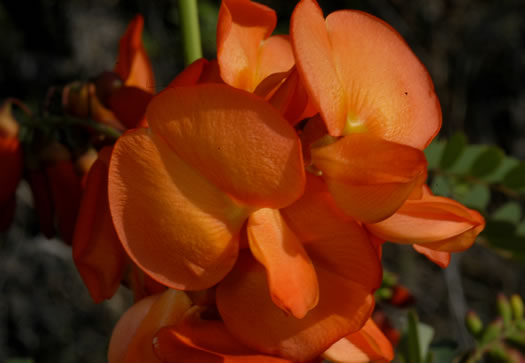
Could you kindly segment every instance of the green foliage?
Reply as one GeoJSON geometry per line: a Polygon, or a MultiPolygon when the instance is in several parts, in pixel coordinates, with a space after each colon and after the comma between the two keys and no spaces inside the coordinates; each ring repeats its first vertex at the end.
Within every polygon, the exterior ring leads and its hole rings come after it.
{"type": "Polygon", "coordinates": [[[466,136],[461,133],[457,133],[448,140],[435,140],[425,151],[429,167],[430,180],[429,184],[434,194],[453,198],[470,208],[476,209],[483,214],[487,222],[486,227],[481,236],[486,245],[493,248],[504,256],[512,257],[516,260],[525,263],[525,223],[519,200],[525,200],[525,163],[507,155],[496,146],[468,144],[466,136]],[[500,204],[495,209],[494,203],[500,204]]]}
{"type": "Polygon", "coordinates": [[[440,167],[446,170],[451,168],[455,164],[467,145],[467,140],[466,136],[462,133],[458,133],[454,134],[446,144],[444,148],[443,153],[440,159],[440,167]]]}
{"type": "Polygon", "coordinates": [[[427,363],[434,362],[433,358],[434,354],[430,349],[430,344],[434,335],[434,329],[430,326],[420,322],[417,315],[414,311],[409,311],[407,318],[407,323],[405,331],[404,331],[398,348],[399,350],[397,356],[402,362],[409,363],[427,363]]]}
{"type": "Polygon", "coordinates": [[[523,319],[523,301],[520,296],[514,295],[509,299],[505,296],[499,294],[497,304],[499,316],[490,323],[484,327],[481,321],[475,312],[470,312],[466,317],[465,322],[468,330],[476,342],[476,346],[471,350],[462,355],[460,362],[471,363],[477,362],[485,358],[487,362],[509,362],[522,361],[525,357],[525,322],[523,319]]]}

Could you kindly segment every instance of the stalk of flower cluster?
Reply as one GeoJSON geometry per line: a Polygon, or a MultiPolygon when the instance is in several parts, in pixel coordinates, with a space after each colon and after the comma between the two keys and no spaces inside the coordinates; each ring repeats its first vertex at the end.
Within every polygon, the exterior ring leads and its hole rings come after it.
{"type": "Polygon", "coordinates": [[[196,0],[179,0],[179,10],[182,34],[183,36],[184,60],[186,65],[190,64],[194,61],[202,57],[202,52],[197,5],[196,0]]]}

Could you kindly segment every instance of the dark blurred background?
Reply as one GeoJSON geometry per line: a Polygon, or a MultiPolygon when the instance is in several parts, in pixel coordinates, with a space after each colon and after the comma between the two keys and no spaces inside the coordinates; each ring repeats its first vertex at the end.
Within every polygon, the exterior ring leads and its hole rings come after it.
{"type": "MultiPolygon", "coordinates": [[[[443,108],[443,128],[439,137],[446,137],[458,130],[464,130],[471,142],[497,145],[511,155],[525,160],[525,4],[524,0],[443,0],[421,1],[383,0],[326,0],[319,2],[325,13],[344,8],[365,10],[383,19],[400,32],[428,69],[434,81],[443,108]]],[[[0,99],[15,97],[36,108],[44,98],[48,87],[91,78],[106,70],[112,70],[118,52],[118,41],[130,19],[138,12],[145,16],[144,42],[153,64],[158,90],[162,89],[183,67],[177,1],[65,0],[5,0],[0,3],[0,99]]],[[[0,362],[17,357],[33,358],[35,362],[104,362],[110,330],[132,298],[124,289],[111,301],[98,305],[92,303],[71,261],[70,249],[56,240],[48,241],[32,232],[35,224],[27,185],[20,186],[16,224],[0,243],[0,362]]],[[[494,315],[496,294],[500,292],[525,294],[522,267],[481,246],[476,246],[464,253],[455,255],[449,269],[443,271],[407,248],[390,245],[385,248],[385,266],[401,276],[401,281],[414,293],[421,320],[436,328],[436,339],[449,338],[465,350],[472,343],[463,327],[463,315],[466,309],[475,308],[485,319],[494,315]]],[[[205,57],[213,58],[215,53],[215,30],[219,1],[201,0],[199,4],[205,57]]],[[[277,32],[287,33],[289,17],[295,5],[294,1],[261,0],[278,11],[279,21],[277,32]]],[[[394,324],[403,324],[403,312],[390,311],[394,324]]]]}

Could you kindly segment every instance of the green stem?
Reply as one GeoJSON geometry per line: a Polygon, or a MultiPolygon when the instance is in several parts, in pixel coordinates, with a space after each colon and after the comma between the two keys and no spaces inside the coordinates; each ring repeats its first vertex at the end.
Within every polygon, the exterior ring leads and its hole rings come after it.
{"type": "Polygon", "coordinates": [[[22,118],[18,120],[21,125],[30,128],[41,128],[47,125],[55,126],[68,125],[77,125],[90,128],[95,131],[111,138],[116,139],[121,136],[122,132],[108,125],[89,119],[81,119],[66,115],[60,116],[45,116],[40,119],[26,118],[22,118]]]}
{"type": "Polygon", "coordinates": [[[199,24],[197,4],[197,0],[179,0],[179,11],[183,37],[184,55],[185,64],[188,65],[202,57],[202,49],[201,44],[199,24]]]}

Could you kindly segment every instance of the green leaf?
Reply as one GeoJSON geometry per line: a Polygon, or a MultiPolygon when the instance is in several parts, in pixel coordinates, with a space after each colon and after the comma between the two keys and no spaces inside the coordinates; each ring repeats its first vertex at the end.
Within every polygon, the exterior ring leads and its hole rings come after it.
{"type": "Polygon", "coordinates": [[[454,164],[457,160],[463,151],[467,143],[467,139],[465,135],[461,132],[457,132],[449,139],[444,149],[443,154],[441,158],[440,164],[441,168],[446,169],[450,169],[454,164]]]}
{"type": "Polygon", "coordinates": [[[406,345],[407,343],[406,350],[407,354],[408,362],[421,363],[420,345],[419,340],[417,328],[418,322],[418,318],[415,312],[411,311],[408,315],[408,325],[407,338],[406,345]]]}
{"type": "Polygon", "coordinates": [[[492,241],[492,240],[505,239],[512,239],[515,234],[515,224],[507,221],[488,219],[485,228],[482,233],[485,237],[492,241]]]}
{"type": "Polygon", "coordinates": [[[513,168],[517,166],[520,162],[518,159],[511,157],[505,157],[500,164],[500,166],[490,175],[484,178],[487,182],[492,183],[501,183],[506,174],[513,168]]]}
{"type": "Polygon", "coordinates": [[[516,235],[519,236],[525,236],[525,221],[524,221],[517,225],[516,231],[516,235]]]}
{"type": "Polygon", "coordinates": [[[514,189],[520,189],[525,187],[525,162],[521,162],[509,171],[505,176],[503,180],[503,184],[508,187],[514,189]]]}
{"type": "Polygon", "coordinates": [[[420,347],[420,351],[421,357],[427,357],[429,352],[429,347],[431,343],[434,336],[434,329],[429,325],[419,322],[418,325],[418,335],[420,347]]]}
{"type": "Polygon", "coordinates": [[[502,162],[504,158],[504,154],[502,150],[496,147],[493,146],[489,147],[480,154],[473,163],[470,171],[472,176],[480,178],[488,176],[494,172],[499,167],[502,162]]]}
{"type": "Polygon", "coordinates": [[[471,188],[465,195],[457,197],[458,201],[468,207],[476,209],[482,211],[486,209],[490,201],[490,195],[491,197],[490,191],[488,186],[481,184],[474,184],[471,188]]]}
{"type": "Polygon", "coordinates": [[[486,237],[492,246],[513,253],[518,260],[522,261],[525,256],[525,236],[517,235],[516,232],[516,224],[506,221],[488,220],[485,229],[481,234],[486,237]]]}
{"type": "Polygon", "coordinates": [[[450,180],[449,178],[443,175],[437,175],[432,181],[430,186],[433,193],[434,194],[440,196],[446,196],[446,197],[450,196],[451,189],[451,185],[450,180]]]}
{"type": "Polygon", "coordinates": [[[433,353],[433,363],[448,363],[453,362],[458,355],[457,343],[453,341],[447,341],[443,341],[436,343],[431,344],[430,348],[430,352],[433,353]]]}
{"type": "Polygon", "coordinates": [[[499,221],[506,221],[514,224],[518,224],[521,218],[521,208],[519,202],[512,201],[505,204],[500,207],[492,214],[491,219],[499,221]]]}
{"type": "Polygon", "coordinates": [[[445,141],[434,139],[430,145],[426,147],[424,151],[428,164],[428,169],[434,169],[438,167],[441,159],[446,143],[445,141]]]}
{"type": "Polygon", "coordinates": [[[449,172],[454,174],[461,175],[470,175],[471,168],[474,163],[483,152],[487,149],[487,145],[467,145],[461,154],[458,159],[450,169],[449,172]]]}

